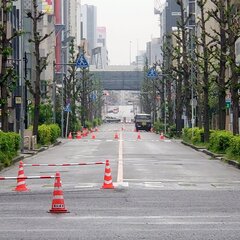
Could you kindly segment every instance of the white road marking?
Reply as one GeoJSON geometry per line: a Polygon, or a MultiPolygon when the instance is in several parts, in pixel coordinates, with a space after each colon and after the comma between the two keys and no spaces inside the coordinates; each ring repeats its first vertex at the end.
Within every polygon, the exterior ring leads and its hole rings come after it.
{"type": "Polygon", "coordinates": [[[120,132],[119,150],[118,165],[118,169],[117,182],[118,184],[123,182],[123,145],[122,136],[122,132],[120,132]]]}

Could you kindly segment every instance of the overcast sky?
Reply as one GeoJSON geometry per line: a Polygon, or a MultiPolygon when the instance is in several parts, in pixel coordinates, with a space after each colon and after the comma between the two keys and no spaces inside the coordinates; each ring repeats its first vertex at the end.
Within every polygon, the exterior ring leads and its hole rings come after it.
{"type": "Polygon", "coordinates": [[[130,55],[133,62],[137,54],[137,50],[146,50],[146,42],[150,41],[153,37],[159,37],[159,19],[157,15],[154,15],[154,0],[82,0],[82,4],[95,5],[97,8],[97,26],[106,26],[107,36],[107,48],[109,53],[110,65],[129,65],[130,61],[130,55]]]}

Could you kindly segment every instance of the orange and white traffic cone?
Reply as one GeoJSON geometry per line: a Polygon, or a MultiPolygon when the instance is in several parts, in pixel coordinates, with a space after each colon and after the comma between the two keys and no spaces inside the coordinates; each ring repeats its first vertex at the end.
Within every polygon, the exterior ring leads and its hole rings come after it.
{"type": "Polygon", "coordinates": [[[81,136],[81,132],[79,131],[77,131],[76,139],[81,139],[82,137],[81,136]]]}
{"type": "Polygon", "coordinates": [[[103,189],[112,189],[114,188],[112,180],[111,172],[110,163],[109,165],[109,160],[106,160],[105,168],[104,181],[104,182],[102,186],[103,189]]]}
{"type": "Polygon", "coordinates": [[[115,133],[114,138],[115,139],[119,139],[118,133],[115,133]]]}
{"type": "Polygon", "coordinates": [[[53,193],[52,208],[48,211],[51,213],[67,213],[68,211],[65,207],[65,203],[64,201],[62,187],[61,183],[60,174],[58,171],[55,176],[54,190],[53,193]]]}
{"type": "Polygon", "coordinates": [[[70,132],[68,136],[68,139],[72,139],[72,133],[70,132]]]}
{"type": "MultiPolygon", "coordinates": [[[[17,185],[14,190],[17,191],[21,192],[25,191],[29,191],[29,190],[26,186],[25,179],[17,179],[17,185]]],[[[24,175],[23,162],[21,161],[20,160],[19,165],[18,177],[24,177],[24,175]]]]}
{"type": "Polygon", "coordinates": [[[92,137],[90,138],[95,139],[96,139],[96,137],[93,131],[92,133],[92,137]]]}
{"type": "Polygon", "coordinates": [[[137,139],[140,140],[141,138],[140,132],[138,132],[138,134],[137,139]]]}
{"type": "Polygon", "coordinates": [[[164,136],[162,131],[160,135],[160,140],[164,140],[164,136]]]}

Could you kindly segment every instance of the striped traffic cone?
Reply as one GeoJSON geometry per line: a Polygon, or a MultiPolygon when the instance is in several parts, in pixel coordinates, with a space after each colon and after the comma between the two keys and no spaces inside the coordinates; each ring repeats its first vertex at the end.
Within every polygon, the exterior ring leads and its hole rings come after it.
{"type": "Polygon", "coordinates": [[[65,205],[63,195],[62,187],[61,183],[60,174],[61,173],[57,172],[55,178],[54,189],[53,193],[52,208],[48,211],[51,213],[67,213],[68,211],[65,207],[65,205]]]}
{"type": "MultiPolygon", "coordinates": [[[[17,191],[21,192],[30,190],[26,187],[25,179],[17,179],[17,185],[14,190],[17,191]]],[[[20,160],[19,165],[18,177],[24,177],[24,175],[23,162],[21,161],[20,160]]]]}
{"type": "Polygon", "coordinates": [[[68,139],[73,139],[71,131],[68,136],[68,139]]]}
{"type": "Polygon", "coordinates": [[[137,139],[140,140],[141,138],[140,132],[138,132],[137,139]]]}
{"type": "Polygon", "coordinates": [[[81,132],[79,131],[77,131],[76,139],[81,139],[82,137],[81,136],[81,132]]]}
{"type": "Polygon", "coordinates": [[[96,139],[96,134],[95,136],[94,132],[92,132],[92,137],[90,138],[95,139],[96,139]]]}
{"type": "Polygon", "coordinates": [[[114,138],[115,139],[119,139],[118,133],[115,133],[114,138]]]}
{"type": "Polygon", "coordinates": [[[106,160],[105,169],[104,182],[102,186],[103,189],[112,189],[114,188],[112,180],[111,172],[110,163],[109,165],[109,160],[106,160]]]}
{"type": "Polygon", "coordinates": [[[160,140],[164,140],[165,137],[164,136],[162,131],[160,135],[160,140]]]}

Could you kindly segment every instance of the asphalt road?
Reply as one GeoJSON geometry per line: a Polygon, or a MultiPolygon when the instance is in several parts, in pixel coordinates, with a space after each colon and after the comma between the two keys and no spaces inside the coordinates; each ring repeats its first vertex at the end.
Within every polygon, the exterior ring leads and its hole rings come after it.
{"type": "MultiPolygon", "coordinates": [[[[15,192],[16,180],[0,181],[0,239],[17,240],[21,239],[36,240],[46,239],[112,240],[116,239],[135,240],[143,239],[152,240],[174,240],[178,239],[185,240],[223,240],[240,239],[240,170],[218,160],[209,159],[209,156],[185,146],[178,141],[166,139],[162,140],[155,133],[140,132],[140,140],[132,125],[112,124],[107,124],[100,127],[99,131],[95,133],[96,139],[91,139],[91,135],[80,140],[63,140],[61,145],[51,148],[32,157],[24,159],[24,163],[44,163],[48,164],[61,163],[91,163],[109,160],[115,189],[102,189],[105,165],[54,167],[43,166],[39,167],[24,166],[25,176],[53,175],[58,171],[60,172],[64,194],[65,204],[70,213],[56,214],[47,213],[51,207],[54,179],[26,179],[29,192],[15,192]],[[113,139],[117,132],[119,139],[113,139]]],[[[1,172],[0,176],[17,176],[19,165],[17,164],[1,172]]]]}

